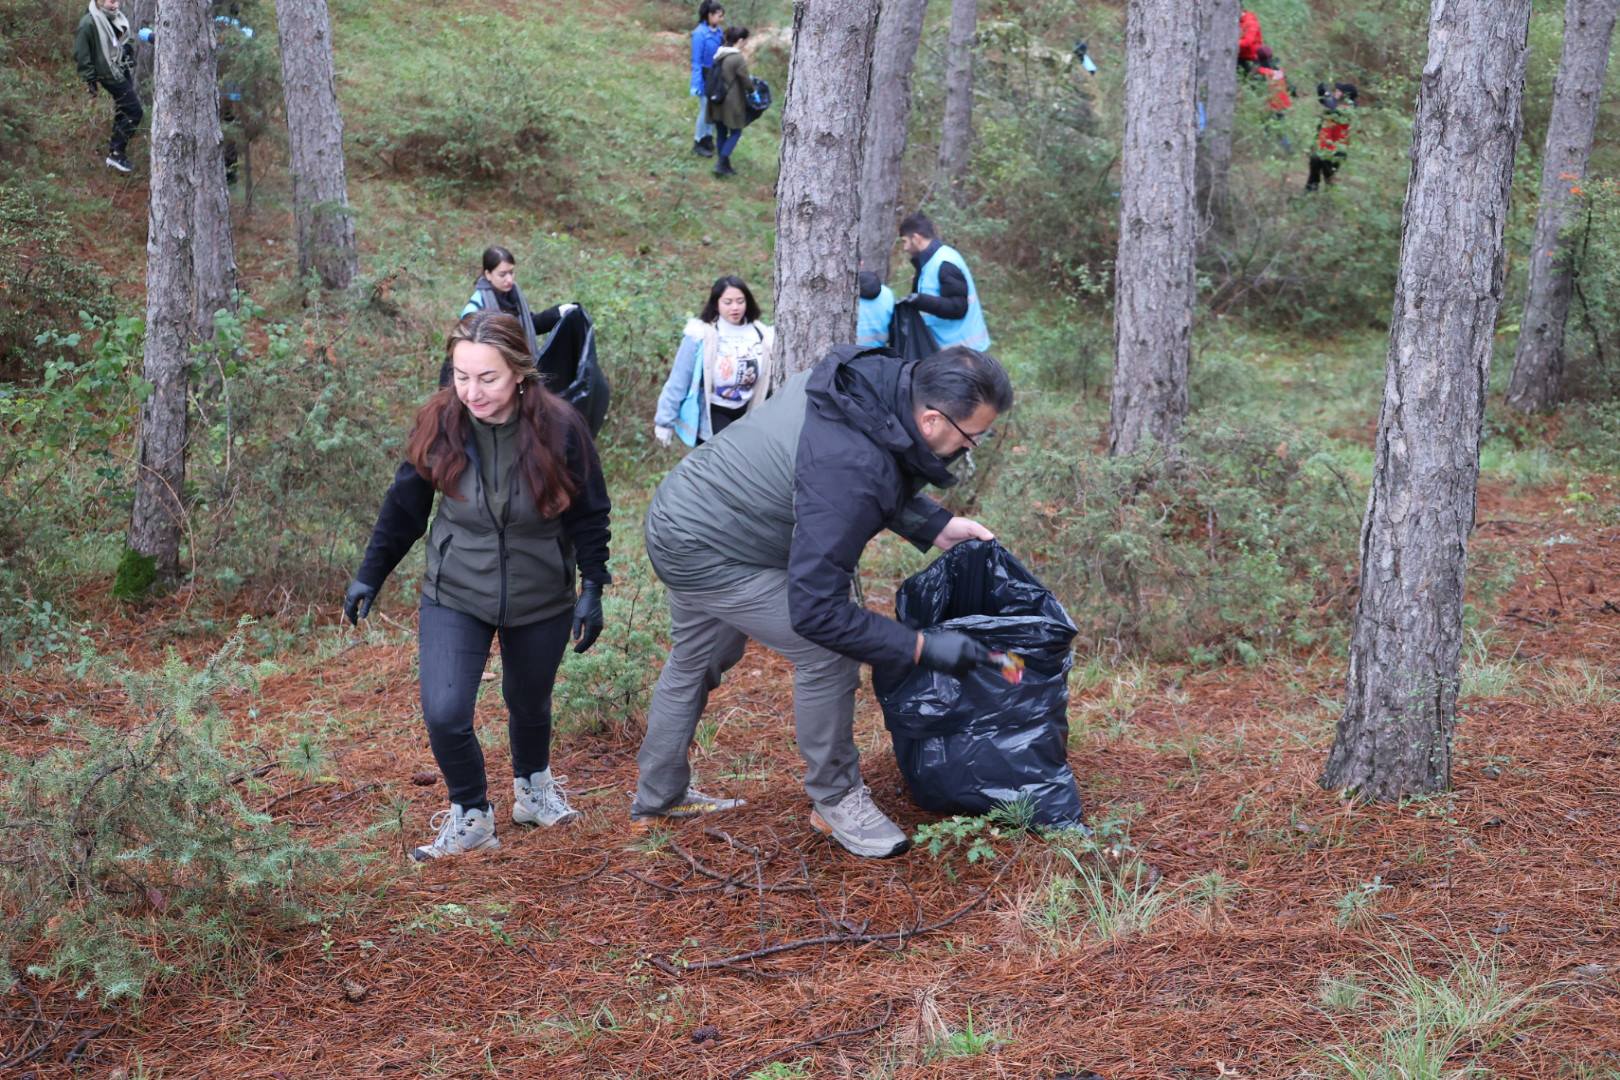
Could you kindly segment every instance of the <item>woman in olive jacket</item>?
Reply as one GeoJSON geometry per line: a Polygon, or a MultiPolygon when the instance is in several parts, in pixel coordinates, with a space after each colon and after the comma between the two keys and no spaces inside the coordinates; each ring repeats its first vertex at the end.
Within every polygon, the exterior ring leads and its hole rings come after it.
{"type": "Polygon", "coordinates": [[[434,817],[437,836],[412,854],[419,861],[499,846],[487,792],[483,754],[473,728],[474,706],[493,637],[499,633],[514,775],[514,822],[551,826],[576,817],[550,767],[551,691],[568,639],[583,653],[603,628],[601,591],[608,582],[609,498],[591,436],[576,410],[543,386],[519,322],[505,313],[482,311],[464,317],[447,339],[446,358],[453,371],[452,385],[435,393],[417,414],[406,453],[383,503],[364,561],[346,591],[344,613],[352,623],[367,615],[385,579],[427,528],[436,492],[441,494],[428,538],[419,625],[420,694],[432,751],[446,780],[451,806],[434,817]],[[584,584],[575,599],[576,563],[584,584]]]}
{"type": "Polygon", "coordinates": [[[753,85],[746,58],[739,48],[740,43],[750,36],[747,27],[727,27],[724,32],[724,44],[716,51],[714,63],[726,89],[726,96],[718,106],[711,106],[710,115],[716,127],[719,143],[714,173],[718,176],[735,175],[730,159],[747,122],[747,97],[753,85]]]}

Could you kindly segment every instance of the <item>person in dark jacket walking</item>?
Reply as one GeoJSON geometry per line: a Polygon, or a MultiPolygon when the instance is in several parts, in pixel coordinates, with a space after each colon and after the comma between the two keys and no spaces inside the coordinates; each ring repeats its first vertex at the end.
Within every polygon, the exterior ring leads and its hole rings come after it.
{"type": "Polygon", "coordinates": [[[714,63],[716,53],[723,43],[723,6],[713,0],[702,0],[699,6],[697,23],[691,33],[691,71],[689,83],[690,94],[700,100],[695,124],[693,152],[700,156],[707,157],[715,155],[715,124],[710,120],[708,103],[704,93],[704,70],[714,63]]]}
{"type": "Polygon", "coordinates": [[[716,51],[714,62],[727,93],[719,106],[711,107],[710,114],[715,123],[719,142],[714,172],[716,176],[736,175],[731,163],[731,156],[748,121],[747,98],[753,82],[746,59],[738,46],[750,36],[747,27],[727,27],[724,32],[724,44],[716,51]]]}
{"type": "Polygon", "coordinates": [[[363,562],[346,591],[343,612],[352,624],[366,616],[387,577],[427,528],[436,492],[442,494],[429,532],[420,607],[419,658],[421,704],[433,753],[447,784],[451,806],[434,817],[435,839],[412,852],[418,861],[498,847],[482,752],[473,727],[474,707],[492,639],[499,634],[514,778],[513,822],[553,826],[576,816],[550,766],[551,696],[554,679],[570,637],[577,653],[588,650],[603,629],[602,589],[612,581],[607,569],[610,501],[591,437],[576,411],[542,385],[517,320],[501,312],[476,312],[460,321],[445,346],[454,371],[454,387],[438,390],[418,412],[402,463],[384,500],[363,562]],[[584,584],[575,596],[576,563],[584,584]]]}
{"type": "MultiPolygon", "coordinates": [[[[114,101],[115,111],[105,165],[126,175],[133,171],[127,156],[128,141],[138,127],[144,114],[134,79],[135,60],[134,39],[128,20],[120,11],[121,0],[89,0],[88,10],[78,24],[74,44],[74,56],[79,77],[87,86],[91,98],[97,97],[98,89],[105,89],[114,101]]],[[[151,32],[143,27],[141,34],[148,37],[151,32]]]]}
{"type": "Polygon", "coordinates": [[[646,551],[669,596],[672,648],[651,699],[631,814],[636,820],[692,816],[741,804],[693,789],[687,751],[709,695],[752,638],[793,662],[796,734],[812,806],[811,825],[857,855],[883,858],[906,850],[908,838],[876,805],[861,775],[852,730],[859,663],[917,664],[961,674],[989,661],[989,651],[966,634],[949,631],[916,632],[852,602],[851,585],[863,548],[880,530],[891,529],[925,550],[993,536],[983,525],[950,513],[919,493],[924,485],[951,486],[950,462],[991,435],[991,424],[1012,405],[1011,383],[995,358],[968,348],[946,349],[918,362],[902,363],[885,351],[839,345],[810,370],[792,376],[760,409],[684,458],[656,490],[645,520],[646,551]]]}
{"type": "Polygon", "coordinates": [[[972,274],[960,253],[939,241],[935,226],[926,214],[919,212],[906,216],[899,224],[900,240],[916,271],[911,294],[898,303],[911,304],[919,312],[939,346],[963,345],[978,350],[989,349],[990,339],[972,274]]]}

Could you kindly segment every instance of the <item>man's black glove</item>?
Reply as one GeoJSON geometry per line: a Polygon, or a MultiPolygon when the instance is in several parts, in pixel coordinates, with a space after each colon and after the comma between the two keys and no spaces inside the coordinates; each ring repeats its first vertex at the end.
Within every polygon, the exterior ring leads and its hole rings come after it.
{"type": "Polygon", "coordinates": [[[86,84],[89,96],[93,99],[97,97],[99,89],[98,83],[93,81],[86,84]]]}
{"type": "Polygon", "coordinates": [[[368,616],[378,592],[377,588],[363,583],[356,579],[351,581],[347,587],[344,599],[343,614],[352,625],[357,625],[359,619],[368,616]]]}
{"type": "Polygon", "coordinates": [[[925,633],[919,662],[922,666],[960,677],[966,675],[976,666],[988,666],[993,664],[989,650],[974,639],[960,632],[945,630],[938,630],[925,633]]]}
{"type": "Polygon", "coordinates": [[[574,652],[581,653],[587,651],[595,642],[604,628],[604,616],[600,582],[584,581],[575,607],[571,629],[571,636],[574,641],[574,652]]]}

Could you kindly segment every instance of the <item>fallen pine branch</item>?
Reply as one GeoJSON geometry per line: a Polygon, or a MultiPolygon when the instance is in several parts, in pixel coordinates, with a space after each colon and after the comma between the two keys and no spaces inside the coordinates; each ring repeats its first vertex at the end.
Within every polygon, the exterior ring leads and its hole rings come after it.
{"type": "Polygon", "coordinates": [[[1005,868],[972,900],[944,918],[931,924],[881,933],[842,933],[798,939],[717,959],[683,962],[682,966],[687,972],[727,967],[735,967],[746,961],[759,959],[802,948],[832,945],[867,944],[890,941],[904,941],[945,928],[964,917],[984,902],[1004,872],[1005,868]]]}

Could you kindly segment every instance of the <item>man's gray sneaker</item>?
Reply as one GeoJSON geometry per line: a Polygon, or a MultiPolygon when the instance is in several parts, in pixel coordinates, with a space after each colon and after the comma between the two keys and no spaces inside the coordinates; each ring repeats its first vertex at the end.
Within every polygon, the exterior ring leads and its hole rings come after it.
{"type": "Polygon", "coordinates": [[[646,821],[658,819],[686,819],[746,806],[746,800],[741,798],[727,798],[708,795],[689,787],[682,797],[670,806],[655,810],[644,809],[633,803],[631,810],[632,821],[646,821]]]}
{"type": "Polygon", "coordinates": [[[452,803],[450,808],[436,813],[430,821],[430,826],[439,830],[433,843],[415,848],[411,854],[413,860],[420,862],[482,850],[492,850],[501,846],[495,834],[493,808],[481,809],[467,809],[452,803]]]}
{"type": "Polygon", "coordinates": [[[810,820],[813,827],[859,857],[885,858],[900,854],[909,848],[910,842],[906,834],[875,805],[868,786],[862,783],[848,793],[836,804],[814,802],[810,820]]]}
{"type": "Polygon", "coordinates": [[[559,778],[554,778],[549,768],[514,780],[514,802],[512,808],[512,821],[521,824],[534,824],[550,827],[572,820],[580,815],[568,804],[559,778]]]}

